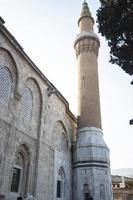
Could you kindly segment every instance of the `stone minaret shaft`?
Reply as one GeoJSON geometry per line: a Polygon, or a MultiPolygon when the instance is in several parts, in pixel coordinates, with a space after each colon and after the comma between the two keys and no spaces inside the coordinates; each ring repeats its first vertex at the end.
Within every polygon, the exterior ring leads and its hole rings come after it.
{"type": "Polygon", "coordinates": [[[99,98],[98,75],[98,69],[97,62],[98,52],[100,44],[99,40],[97,36],[93,31],[93,27],[94,21],[88,8],[88,4],[84,1],[80,17],[78,21],[80,32],[77,37],[75,41],[74,46],[76,53],[78,64],[78,116],[78,128],[77,133],[76,142],[73,147],[73,200],[86,200],[91,198],[91,197],[95,200],[112,200],[111,178],[110,169],[109,149],[104,141],[103,137],[103,133],[101,127],[101,123],[100,102],[99,98]]]}
{"type": "Polygon", "coordinates": [[[97,58],[98,54],[98,50],[100,45],[98,37],[93,33],[93,26],[94,22],[93,18],[92,18],[88,7],[86,2],[84,2],[83,5],[81,15],[78,21],[79,29],[80,29],[80,33],[77,38],[74,45],[78,62],[78,117],[79,115],[78,122],[78,126],[79,128],[86,127],[94,127],[101,128],[101,122],[100,105],[99,94],[98,79],[97,58]]]}

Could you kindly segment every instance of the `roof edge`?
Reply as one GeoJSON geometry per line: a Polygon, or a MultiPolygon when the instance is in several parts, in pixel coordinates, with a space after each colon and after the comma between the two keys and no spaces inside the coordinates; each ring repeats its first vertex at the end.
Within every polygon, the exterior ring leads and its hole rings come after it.
{"type": "Polygon", "coordinates": [[[1,24],[0,22],[0,29],[5,36],[17,50],[17,52],[18,50],[20,54],[21,53],[26,60],[33,68],[38,74],[46,83],[49,86],[58,91],[57,92],[55,95],[57,95],[61,101],[65,104],[66,108],[66,111],[69,116],[73,119],[75,123],[77,123],[77,119],[75,115],[71,112],[69,108],[69,104],[67,100],[65,98],[59,91],[48,79],[35,64],[25,52],[21,45],[18,42],[13,35],[9,32],[7,28],[3,25],[5,23],[3,19],[0,16],[0,21],[3,20],[3,24],[1,24]]]}

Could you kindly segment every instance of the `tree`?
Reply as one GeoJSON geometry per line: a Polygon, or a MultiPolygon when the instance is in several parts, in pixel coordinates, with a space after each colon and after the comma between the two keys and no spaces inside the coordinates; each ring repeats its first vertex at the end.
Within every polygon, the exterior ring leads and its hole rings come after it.
{"type": "Polygon", "coordinates": [[[131,75],[133,75],[133,0],[100,0],[101,6],[98,10],[97,13],[97,19],[99,32],[104,36],[108,42],[108,44],[110,48],[110,61],[111,63],[119,65],[124,71],[131,75]]]}

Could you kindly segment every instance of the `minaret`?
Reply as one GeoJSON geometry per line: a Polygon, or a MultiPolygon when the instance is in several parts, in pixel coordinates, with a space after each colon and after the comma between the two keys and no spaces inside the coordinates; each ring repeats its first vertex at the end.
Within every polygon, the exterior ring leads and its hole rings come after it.
{"type": "Polygon", "coordinates": [[[80,17],[78,21],[79,29],[80,29],[80,33],[77,38],[74,45],[76,52],[78,63],[78,116],[79,114],[78,124],[79,128],[88,126],[93,127],[101,128],[101,119],[100,106],[99,97],[98,78],[97,61],[98,51],[100,44],[99,40],[97,36],[93,31],[93,27],[94,21],[92,17],[86,2],[84,2],[83,5],[80,17]]]}
{"type": "Polygon", "coordinates": [[[100,46],[100,42],[98,37],[93,31],[94,20],[92,17],[87,4],[85,0],[82,5],[82,9],[78,24],[80,31],[75,41],[74,46],[76,53],[78,65],[78,128],[77,139],[76,144],[73,149],[73,200],[88,200],[90,195],[95,200],[112,200],[112,189],[110,169],[109,150],[103,139],[103,135],[102,131],[101,122],[100,101],[99,94],[98,69],[97,59],[98,55],[98,51],[100,46]]]}

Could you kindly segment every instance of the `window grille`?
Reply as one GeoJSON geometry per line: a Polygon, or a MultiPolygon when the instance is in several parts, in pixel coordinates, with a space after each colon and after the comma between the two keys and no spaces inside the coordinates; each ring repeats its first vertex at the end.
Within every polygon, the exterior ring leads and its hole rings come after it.
{"type": "Polygon", "coordinates": [[[64,173],[62,167],[61,167],[58,172],[57,184],[56,193],[56,197],[59,198],[64,197],[65,193],[64,195],[65,189],[65,178],[64,173]]]}
{"type": "Polygon", "coordinates": [[[20,104],[20,117],[26,119],[24,120],[30,121],[32,116],[32,95],[31,91],[28,87],[24,87],[26,88],[24,89],[20,104]]]}
{"type": "Polygon", "coordinates": [[[0,68],[0,103],[7,105],[8,103],[11,90],[12,82],[12,77],[10,72],[7,67],[3,66],[1,67],[0,68]]]}
{"type": "Polygon", "coordinates": [[[20,178],[21,173],[21,169],[14,167],[13,171],[13,175],[11,187],[11,192],[18,192],[19,188],[20,178]]]}
{"type": "Polygon", "coordinates": [[[15,154],[15,163],[12,174],[12,180],[10,190],[12,192],[23,194],[25,193],[28,180],[29,164],[30,164],[29,161],[29,152],[27,148],[23,143],[19,148],[15,154]]]}

